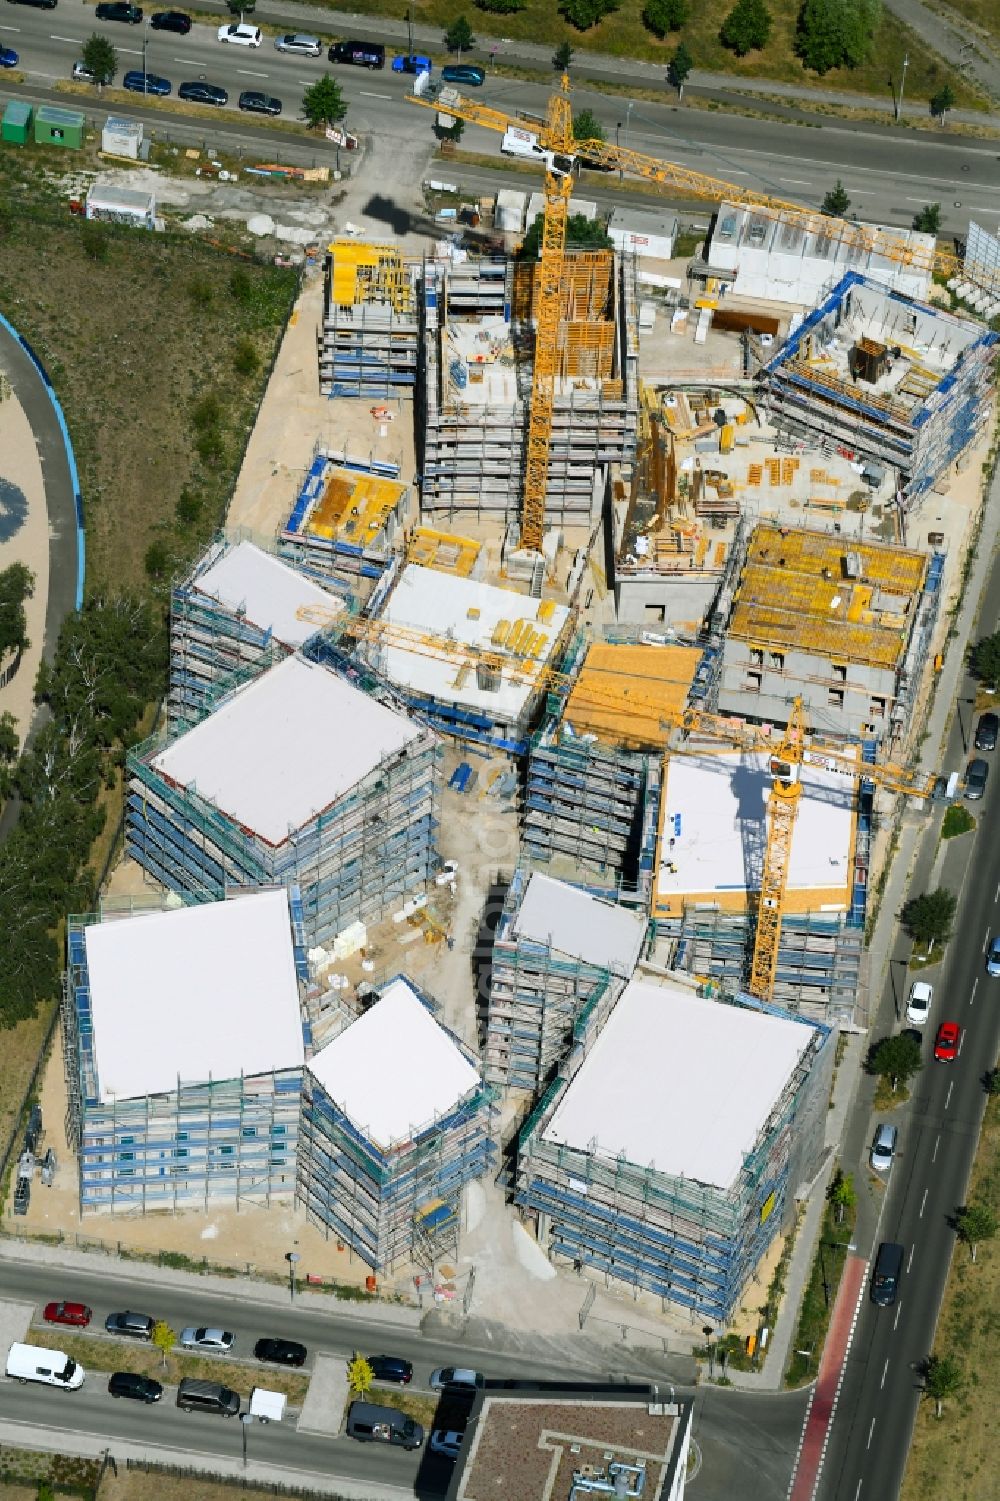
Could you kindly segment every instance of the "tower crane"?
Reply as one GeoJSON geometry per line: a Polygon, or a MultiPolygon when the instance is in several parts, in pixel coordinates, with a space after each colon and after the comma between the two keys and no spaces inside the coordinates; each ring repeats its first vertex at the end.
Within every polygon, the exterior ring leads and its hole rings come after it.
{"type": "MultiPolygon", "coordinates": [[[[854,786],[863,779],[893,794],[930,797],[936,778],[894,764],[872,765],[839,748],[808,744],[803,703],[800,695],[792,703],[787,726],[779,742],[767,728],[694,707],[674,709],[644,695],[628,693],[626,702],[660,723],[668,753],[686,753],[683,744],[669,745],[669,741],[697,736],[721,741],[736,749],[765,755],[772,788],[767,805],[767,836],[755,913],[753,954],[748,969],[747,989],[760,1000],[769,1001],[773,994],[796,818],[801,795],[802,764],[813,764],[844,775],[854,786]]],[[[466,668],[485,665],[514,681],[541,689],[575,690],[581,708],[623,704],[622,688],[604,690],[589,677],[586,684],[545,664],[495,647],[482,648],[380,619],[348,616],[331,608],[301,605],[295,615],[321,628],[331,628],[358,644],[368,643],[425,655],[466,668]]]]}
{"type": "MultiPolygon", "coordinates": [[[[956,255],[916,243],[892,231],[828,216],[783,199],[739,186],[602,140],[578,140],[573,136],[569,78],[563,73],[559,89],[550,94],[545,121],[532,127],[538,137],[541,161],[545,165],[544,190],[545,202],[536,294],[536,332],[521,515],[521,545],[529,551],[540,551],[542,545],[556,371],[562,271],[566,252],[566,229],[575,163],[580,160],[619,170],[669,188],[686,197],[734,202],[792,222],[822,238],[842,240],[869,252],[921,269],[952,274],[962,266],[956,255]]],[[[409,102],[500,132],[524,127],[524,119],[450,91],[446,97],[408,94],[409,102]]],[[[967,280],[976,281],[975,272],[966,270],[967,280]]]]}

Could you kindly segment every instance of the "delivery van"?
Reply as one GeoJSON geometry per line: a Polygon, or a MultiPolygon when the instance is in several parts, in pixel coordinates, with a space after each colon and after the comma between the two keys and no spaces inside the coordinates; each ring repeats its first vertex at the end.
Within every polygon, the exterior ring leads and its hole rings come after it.
{"type": "Polygon", "coordinates": [[[15,1342],[10,1348],[6,1364],[6,1375],[23,1383],[30,1381],[46,1384],[66,1390],[75,1390],[82,1386],[85,1376],[83,1367],[61,1351],[15,1342]]]}

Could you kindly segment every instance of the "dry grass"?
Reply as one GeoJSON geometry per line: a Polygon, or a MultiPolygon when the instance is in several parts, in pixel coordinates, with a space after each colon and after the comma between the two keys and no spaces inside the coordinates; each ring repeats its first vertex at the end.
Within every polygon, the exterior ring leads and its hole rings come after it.
{"type": "MultiPolygon", "coordinates": [[[[4,1145],[10,1132],[15,1124],[21,1100],[36,1062],[52,1016],[54,1004],[40,1009],[37,1015],[2,1033],[2,1045],[0,1049],[0,1148],[4,1145]]],[[[48,1128],[58,1127],[58,1123],[48,1122],[48,1128]]]]}
{"type": "Polygon", "coordinates": [[[41,1347],[59,1349],[81,1364],[87,1372],[128,1371],[151,1376],[169,1385],[176,1385],[182,1377],[220,1381],[248,1399],[254,1386],[286,1393],[291,1406],[302,1406],[310,1381],[307,1375],[289,1371],[241,1364],[223,1358],[172,1353],[167,1356],[165,1369],[159,1350],[146,1343],[131,1343],[84,1335],[31,1329],[27,1342],[41,1347]]]}
{"type": "MultiPolygon", "coordinates": [[[[1000,1395],[1000,1240],[980,1244],[975,1265],[966,1246],[956,1245],[935,1339],[935,1354],[955,1356],[965,1370],[965,1386],[959,1398],[947,1400],[942,1420],[935,1420],[933,1402],[923,1402],[918,1416],[900,1501],[938,1501],[945,1492],[952,1501],[996,1501],[997,1469],[993,1424],[1000,1395]]],[[[1000,1098],[993,1098],[988,1108],[968,1196],[1000,1207],[1000,1098]]]]}
{"type": "MultiPolygon", "coordinates": [[[[196,1495],[196,1501],[234,1501],[235,1496],[262,1498],[267,1493],[244,1490],[238,1482],[228,1483],[198,1478],[195,1486],[191,1478],[161,1474],[147,1474],[120,1466],[118,1477],[109,1471],[103,1479],[100,1489],[100,1501],[191,1501],[196,1495]]],[[[8,1501],[5,1492],[3,1501],[8,1501]]]]}
{"type": "Polygon", "coordinates": [[[934,0],[932,7],[952,20],[964,19],[969,21],[990,39],[994,46],[1000,46],[1000,12],[996,0],[934,0]]]}

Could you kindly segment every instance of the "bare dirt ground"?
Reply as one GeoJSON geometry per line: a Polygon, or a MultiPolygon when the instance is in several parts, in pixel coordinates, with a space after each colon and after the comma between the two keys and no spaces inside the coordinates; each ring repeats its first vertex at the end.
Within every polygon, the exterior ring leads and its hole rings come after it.
{"type": "Polygon", "coordinates": [[[0,687],[0,713],[10,712],[17,721],[22,742],[31,719],[33,689],[41,654],[48,587],[48,525],[43,478],[37,446],[28,419],[13,393],[0,403],[0,572],[15,563],[24,563],[35,577],[34,595],[25,605],[30,644],[9,684],[0,687]]]}

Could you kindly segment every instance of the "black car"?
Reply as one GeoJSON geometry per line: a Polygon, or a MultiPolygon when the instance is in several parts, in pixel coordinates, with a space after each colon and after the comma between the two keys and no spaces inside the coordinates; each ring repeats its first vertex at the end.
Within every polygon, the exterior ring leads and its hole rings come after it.
{"type": "Polygon", "coordinates": [[[259,91],[250,90],[241,92],[238,101],[238,106],[241,110],[273,116],[279,116],[282,111],[282,104],[280,100],[259,91]]]}
{"type": "Polygon", "coordinates": [[[410,1383],[413,1373],[412,1364],[407,1360],[401,1358],[384,1355],[368,1356],[368,1362],[376,1380],[404,1385],[410,1383]]]}
{"type": "Polygon", "coordinates": [[[300,1343],[280,1338],[262,1338],[254,1346],[254,1355],[257,1360],[293,1367],[300,1367],[304,1364],[307,1354],[307,1348],[300,1343]]]}
{"type": "Polygon", "coordinates": [[[143,19],[143,11],[141,7],[121,0],[111,0],[111,3],[101,3],[96,6],[95,14],[97,19],[108,21],[117,21],[129,24],[140,24],[143,19]]]}
{"type": "Polygon", "coordinates": [[[9,3],[16,3],[28,5],[40,9],[55,9],[58,0],[9,0],[9,3]]]}
{"type": "Polygon", "coordinates": [[[192,26],[192,19],[186,14],[179,11],[170,10],[153,13],[150,19],[151,29],[166,31],[186,36],[190,31],[192,26]]]}
{"type": "Polygon", "coordinates": [[[149,1404],[160,1400],[163,1392],[162,1385],[155,1379],[131,1372],[115,1372],[109,1377],[108,1390],[113,1397],[134,1399],[149,1404]]]}
{"type": "Polygon", "coordinates": [[[987,712],[980,717],[975,734],[974,749],[991,752],[996,749],[1000,722],[996,713],[987,712]]]}
{"type": "Polygon", "coordinates": [[[147,1340],[151,1339],[156,1320],[150,1316],[130,1311],[109,1314],[104,1327],[109,1335],[147,1340]]]}
{"type": "Polygon", "coordinates": [[[179,99],[221,107],[227,105],[229,96],[225,89],[205,82],[192,81],[182,83],[178,88],[177,95],[179,99]]]}
{"type": "Polygon", "coordinates": [[[981,758],[974,758],[969,762],[966,773],[966,785],[965,796],[967,800],[980,800],[984,795],[989,773],[989,763],[981,758]]]}

